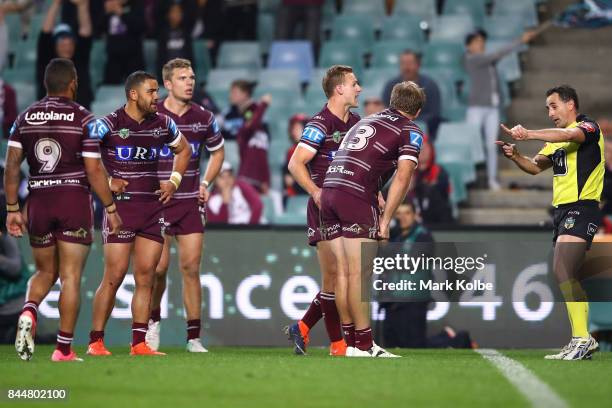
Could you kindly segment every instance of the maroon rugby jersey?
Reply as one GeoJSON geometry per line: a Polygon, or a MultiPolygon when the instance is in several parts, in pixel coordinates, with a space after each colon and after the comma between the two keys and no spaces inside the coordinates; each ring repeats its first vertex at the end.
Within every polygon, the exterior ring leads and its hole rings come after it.
{"type": "Polygon", "coordinates": [[[264,102],[256,102],[251,104],[244,114],[244,122],[236,136],[239,148],[240,162],[238,173],[238,177],[252,185],[261,193],[263,184],[270,185],[270,172],[268,160],[268,154],[270,139],[263,121],[263,117],[268,105],[264,102]]]}
{"type": "Polygon", "coordinates": [[[34,103],[18,116],[9,133],[9,146],[22,149],[29,166],[29,188],[31,192],[38,191],[69,191],[78,188],[88,190],[89,185],[85,171],[83,157],[100,158],[100,152],[97,140],[93,134],[90,138],[91,130],[95,126],[94,116],[83,107],[67,98],[48,96],[34,103]]]}
{"type": "Polygon", "coordinates": [[[342,139],[347,131],[352,127],[360,120],[360,116],[349,111],[349,117],[346,123],[331,112],[325,104],[323,109],[312,118],[306,125],[304,129],[300,140],[299,145],[317,154],[308,164],[311,177],[314,183],[319,187],[323,186],[323,182],[327,170],[334,157],[342,139]]]}
{"type": "MultiPolygon", "coordinates": [[[[173,119],[177,125],[178,130],[185,136],[190,144],[192,153],[190,161],[179,188],[173,196],[174,199],[197,198],[199,194],[200,174],[200,159],[203,145],[205,145],[208,151],[214,151],[220,149],[224,143],[219,127],[212,113],[196,103],[192,103],[188,111],[181,116],[174,114],[165,107],[162,101],[158,103],[158,111],[173,119]]],[[[158,168],[160,180],[168,180],[172,171],[174,155],[168,147],[164,147],[161,151],[158,168]]]]}
{"type": "Polygon", "coordinates": [[[377,200],[378,191],[383,187],[396,169],[398,160],[411,160],[418,164],[418,158],[423,139],[423,134],[416,124],[393,109],[388,109],[360,120],[349,132],[345,137],[333,161],[328,168],[323,187],[342,190],[375,204],[377,200]]]}
{"type": "Polygon", "coordinates": [[[147,116],[140,124],[130,117],[123,107],[97,120],[96,119],[94,132],[100,141],[102,159],[110,176],[128,181],[125,197],[147,199],[158,199],[154,192],[159,189],[158,162],[160,154],[166,146],[175,147],[180,143],[181,134],[173,120],[164,114],[156,113],[147,116]]]}

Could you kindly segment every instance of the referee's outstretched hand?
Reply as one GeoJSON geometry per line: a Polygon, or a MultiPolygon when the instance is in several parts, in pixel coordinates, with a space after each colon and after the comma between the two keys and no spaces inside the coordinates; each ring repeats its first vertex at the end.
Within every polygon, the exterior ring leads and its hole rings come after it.
{"type": "Polygon", "coordinates": [[[526,140],[528,137],[528,131],[521,125],[520,124],[515,126],[511,129],[510,129],[503,124],[500,124],[501,128],[504,132],[510,136],[515,140],[526,140]]]}
{"type": "Polygon", "coordinates": [[[500,141],[496,141],[495,144],[502,147],[502,149],[504,156],[510,159],[512,159],[518,155],[519,154],[515,144],[511,144],[506,142],[500,141]]]}

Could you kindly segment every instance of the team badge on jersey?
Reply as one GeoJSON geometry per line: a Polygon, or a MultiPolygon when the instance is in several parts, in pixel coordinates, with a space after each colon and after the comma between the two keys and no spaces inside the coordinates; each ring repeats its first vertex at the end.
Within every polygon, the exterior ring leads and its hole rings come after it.
{"type": "Polygon", "coordinates": [[[153,136],[154,138],[158,138],[162,135],[161,134],[162,129],[158,127],[153,130],[153,136]]]}
{"type": "Polygon", "coordinates": [[[118,133],[119,137],[123,139],[127,139],[129,136],[129,129],[125,128],[121,128],[118,133]]]}
{"type": "Polygon", "coordinates": [[[578,124],[578,127],[580,127],[580,128],[588,132],[588,133],[592,133],[596,130],[594,125],[590,122],[583,121],[578,124]]]}
{"type": "Polygon", "coordinates": [[[191,127],[193,132],[195,133],[199,132],[201,124],[199,123],[201,122],[193,123],[191,127]]]}
{"type": "Polygon", "coordinates": [[[566,229],[572,229],[575,224],[575,220],[573,217],[569,217],[565,220],[564,227],[566,229]]]}
{"type": "Polygon", "coordinates": [[[335,143],[339,143],[341,140],[343,135],[338,131],[335,131],[332,136],[335,143]]]}

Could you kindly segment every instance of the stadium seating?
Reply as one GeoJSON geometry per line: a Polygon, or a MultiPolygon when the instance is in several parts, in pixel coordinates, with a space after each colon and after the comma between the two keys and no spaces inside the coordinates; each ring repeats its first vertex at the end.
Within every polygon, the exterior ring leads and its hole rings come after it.
{"type": "Polygon", "coordinates": [[[143,49],[145,65],[146,71],[155,74],[157,73],[157,41],[152,39],[145,39],[143,43],[143,49]]]}
{"type": "Polygon", "coordinates": [[[205,80],[212,66],[212,61],[210,55],[209,50],[206,44],[206,40],[202,39],[195,39],[192,44],[194,61],[193,61],[196,78],[197,82],[201,82],[205,80]]]}
{"type": "Polygon", "coordinates": [[[96,92],[94,101],[92,102],[91,111],[96,116],[103,116],[116,110],[125,103],[125,91],[123,86],[119,85],[104,85],[99,87],[96,92]]]}
{"type": "Polygon", "coordinates": [[[380,28],[380,25],[386,13],[385,9],[385,5],[383,1],[375,0],[376,1],[368,0],[343,0],[342,5],[342,15],[358,16],[365,16],[373,22],[375,28],[380,28]]]}
{"type": "Polygon", "coordinates": [[[445,0],[443,4],[442,14],[444,15],[463,14],[470,15],[476,27],[482,27],[483,21],[486,14],[486,6],[487,0],[445,0]]]}
{"type": "MultiPolygon", "coordinates": [[[[382,92],[387,82],[391,79],[397,76],[399,72],[397,66],[393,67],[381,68],[371,68],[364,71],[363,76],[359,78],[362,85],[367,87],[371,89],[378,89],[379,91],[378,96],[382,97],[382,92]]],[[[363,102],[364,98],[359,97],[363,102]]]]}
{"type": "Polygon", "coordinates": [[[293,92],[299,96],[301,93],[300,79],[299,72],[294,69],[266,69],[259,72],[257,82],[257,87],[261,89],[278,90],[287,90],[293,92]]]}
{"type": "Polygon", "coordinates": [[[306,216],[306,210],[309,197],[308,195],[299,195],[288,198],[286,206],[286,213],[293,214],[298,214],[306,216]]]}
{"type": "Polygon", "coordinates": [[[263,54],[267,53],[272,42],[274,38],[275,22],[275,18],[273,14],[269,13],[258,13],[257,18],[257,38],[260,46],[260,50],[263,54]]]}
{"type": "Polygon", "coordinates": [[[396,0],[392,12],[393,15],[408,15],[415,16],[428,23],[430,23],[435,17],[437,13],[436,8],[436,0],[396,0]]]}
{"type": "Polygon", "coordinates": [[[359,77],[363,69],[363,62],[362,53],[363,49],[359,43],[348,41],[331,41],[323,44],[320,52],[319,67],[326,68],[336,64],[343,64],[352,66],[358,77],[359,77]]]}
{"type": "Polygon", "coordinates": [[[534,27],[538,25],[538,18],[536,8],[533,0],[514,0],[510,1],[504,0],[495,0],[492,14],[496,16],[507,16],[516,15],[521,17],[523,23],[523,27],[534,27]]]}
{"type": "MultiPolygon", "coordinates": [[[[499,61],[497,65],[497,69],[503,79],[508,82],[512,82],[517,80],[521,78],[521,69],[518,54],[518,52],[512,52],[511,54],[507,55],[499,61]]],[[[487,51],[493,51],[503,46],[508,43],[505,41],[487,41],[486,46],[487,51]]]]}
{"type": "Polygon", "coordinates": [[[94,89],[102,82],[104,74],[104,69],[106,62],[106,43],[105,39],[95,39],[92,44],[92,48],[90,58],[90,71],[92,87],[94,89]]]}
{"type": "Polygon", "coordinates": [[[411,42],[407,40],[402,40],[390,41],[391,40],[377,43],[373,50],[370,65],[373,68],[394,68],[397,72],[398,68],[400,54],[404,51],[408,49],[412,50],[416,52],[421,52],[420,44],[415,42],[411,42]]]}
{"type": "Polygon", "coordinates": [[[441,41],[431,41],[425,46],[423,59],[422,63],[424,67],[429,67],[433,68],[438,67],[444,67],[448,69],[452,69],[460,72],[464,71],[463,61],[464,53],[464,46],[455,42],[441,41]]]}
{"type": "Polygon", "coordinates": [[[409,42],[412,44],[418,44],[419,51],[425,42],[425,35],[419,24],[419,18],[411,15],[401,15],[399,16],[390,16],[385,19],[381,31],[381,41],[394,40],[400,40],[409,42]]]}
{"type": "Polygon", "coordinates": [[[361,15],[340,15],[335,18],[331,33],[331,41],[342,41],[356,43],[360,44],[366,52],[369,51],[375,39],[374,32],[374,25],[372,19],[361,15]]]}
{"type": "Polygon", "coordinates": [[[309,41],[276,41],[271,45],[268,62],[268,68],[283,69],[295,69],[299,70],[300,82],[309,82],[314,66],[314,56],[312,46],[309,41]]]}
{"type": "MultiPolygon", "coordinates": [[[[443,150],[452,150],[456,148],[456,145],[460,144],[469,146],[471,153],[464,156],[462,160],[475,164],[485,162],[484,149],[480,130],[476,125],[465,122],[454,122],[450,123],[446,122],[441,124],[438,130],[436,142],[436,147],[438,150],[438,145],[451,146],[453,148],[443,148],[443,150]]],[[[446,158],[451,157],[451,154],[444,152],[446,158]]]]}
{"type": "Polygon", "coordinates": [[[226,140],[224,143],[224,153],[225,155],[224,160],[230,163],[233,168],[235,173],[237,173],[239,166],[240,161],[239,156],[239,151],[237,143],[235,140],[226,140]]]}
{"type": "Polygon", "coordinates": [[[260,47],[257,42],[241,41],[228,41],[221,44],[219,52],[217,68],[245,68],[257,71],[261,66],[260,47]]]}
{"type": "Polygon", "coordinates": [[[499,15],[494,15],[488,16],[484,19],[483,27],[488,36],[488,40],[503,40],[510,41],[518,38],[524,32],[522,17],[518,15],[503,16],[499,15]]]}
{"type": "Polygon", "coordinates": [[[231,84],[234,80],[243,79],[254,81],[256,78],[250,70],[242,68],[235,69],[212,69],[209,73],[207,79],[207,90],[218,90],[220,89],[225,91],[229,90],[231,84]]]}
{"type": "Polygon", "coordinates": [[[37,91],[36,87],[31,79],[27,81],[19,82],[12,82],[11,84],[16,91],[17,95],[16,94],[17,101],[18,113],[24,110],[30,105],[36,101],[37,91]]]}
{"type": "Polygon", "coordinates": [[[275,13],[278,8],[282,2],[282,0],[258,0],[258,9],[259,13],[275,13]]]}
{"type": "Polygon", "coordinates": [[[462,14],[456,15],[444,15],[437,17],[432,21],[431,28],[430,40],[435,41],[443,40],[444,41],[455,42],[463,46],[466,35],[474,30],[474,23],[470,15],[462,14]]]}

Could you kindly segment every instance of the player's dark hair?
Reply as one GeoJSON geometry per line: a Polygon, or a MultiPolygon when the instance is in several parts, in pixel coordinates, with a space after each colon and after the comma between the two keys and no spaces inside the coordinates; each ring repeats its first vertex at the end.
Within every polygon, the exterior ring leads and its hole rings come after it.
{"type": "Polygon", "coordinates": [[[402,51],[401,56],[408,55],[412,55],[417,61],[420,65],[421,61],[422,55],[418,52],[412,49],[404,49],[406,50],[402,51]]]}
{"type": "Polygon", "coordinates": [[[143,83],[147,80],[151,79],[154,80],[158,79],[153,75],[144,71],[139,70],[132,73],[127,77],[125,84],[125,90],[126,98],[129,99],[129,95],[130,91],[134,89],[143,83]]]}
{"type": "Polygon", "coordinates": [[[406,199],[402,202],[401,202],[400,206],[406,206],[410,207],[412,211],[416,213],[417,211],[417,209],[415,203],[410,199],[406,199]]]}
{"type": "Polygon", "coordinates": [[[329,98],[333,95],[335,87],[342,84],[344,80],[345,75],[354,71],[350,66],[342,65],[334,65],[327,70],[322,80],[322,87],[327,98],[329,98]]]}
{"type": "Polygon", "coordinates": [[[253,90],[256,84],[251,81],[246,80],[242,79],[237,79],[232,82],[230,88],[234,88],[235,87],[246,93],[249,97],[252,96],[253,90]]]}
{"type": "Polygon", "coordinates": [[[48,94],[60,94],[67,90],[71,82],[77,78],[76,68],[70,59],[60,58],[53,58],[48,64],[45,69],[44,78],[44,84],[48,94]]]}
{"type": "Polygon", "coordinates": [[[580,109],[579,108],[579,101],[578,96],[576,90],[572,87],[568,85],[564,84],[550,89],[546,91],[546,98],[553,94],[557,93],[563,102],[567,102],[573,99],[576,110],[580,109]]]}
{"type": "Polygon", "coordinates": [[[473,42],[476,38],[481,37],[486,41],[488,36],[486,31],[482,29],[478,29],[468,34],[467,35],[465,39],[465,45],[468,46],[473,42]]]}
{"type": "Polygon", "coordinates": [[[426,98],[424,90],[418,86],[415,82],[409,81],[405,81],[397,84],[392,89],[389,107],[406,113],[414,116],[424,105],[426,98]]]}

